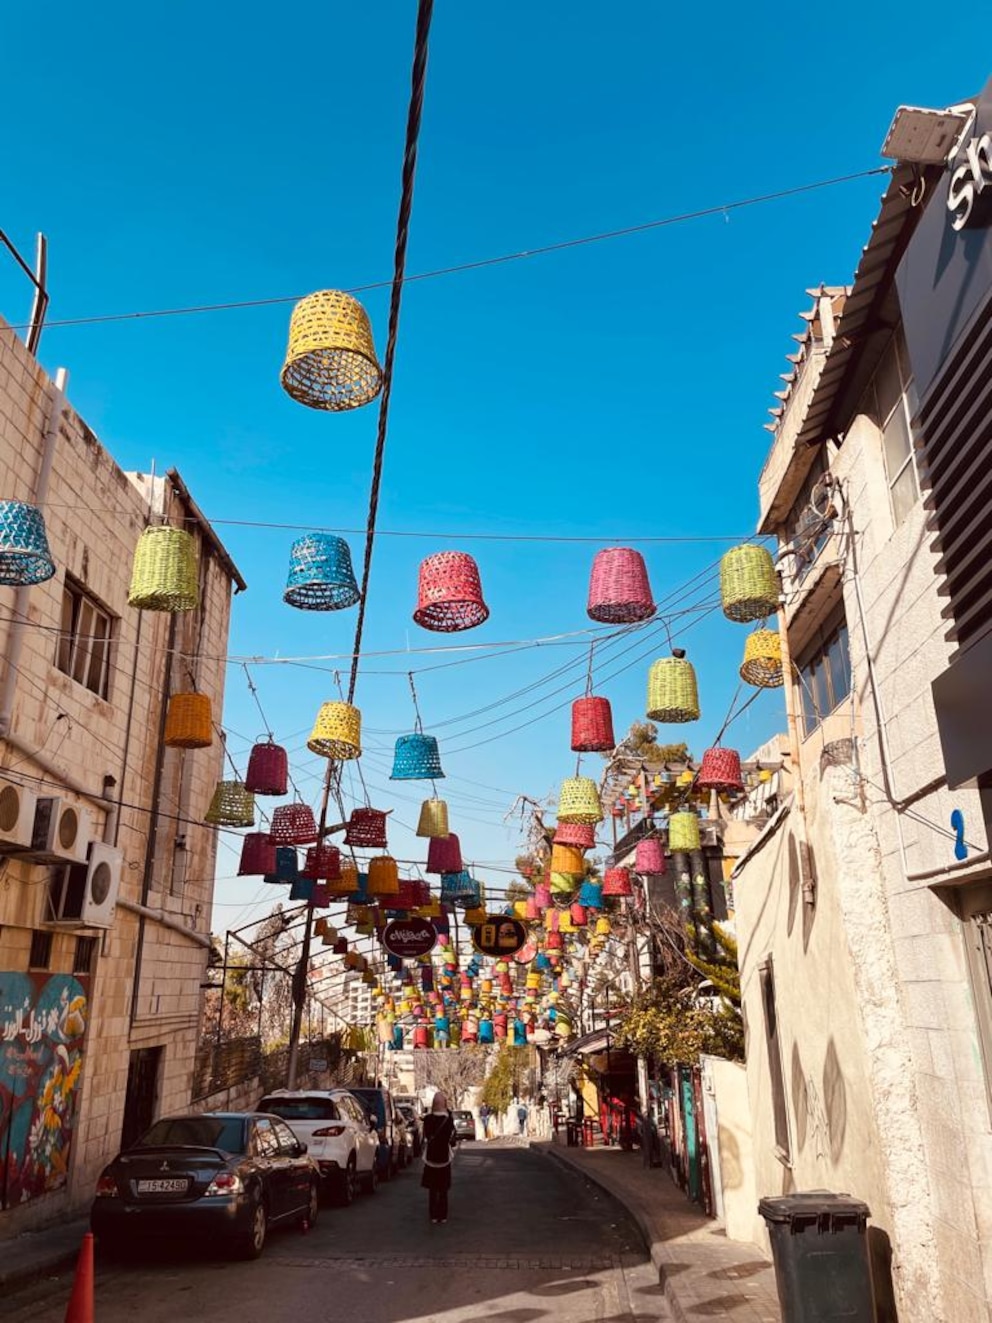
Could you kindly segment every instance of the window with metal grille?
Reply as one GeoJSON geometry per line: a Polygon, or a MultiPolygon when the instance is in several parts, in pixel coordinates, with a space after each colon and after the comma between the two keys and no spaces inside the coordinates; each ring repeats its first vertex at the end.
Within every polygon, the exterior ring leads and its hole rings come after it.
{"type": "Polygon", "coordinates": [[[992,1081],[992,885],[986,884],[965,891],[960,895],[968,964],[984,1068],[987,1094],[992,1106],[992,1093],[989,1086],[992,1081]]]}
{"type": "Polygon", "coordinates": [[[882,433],[883,454],[890,492],[894,522],[898,527],[919,499],[920,491],[914,455],[913,432],[911,421],[918,408],[918,400],[909,365],[906,347],[901,332],[897,332],[889,343],[869,388],[866,407],[882,433]]]}
{"type": "Polygon", "coordinates": [[[851,690],[851,676],[848,632],[845,618],[843,614],[832,616],[820,631],[814,643],[802,653],[796,663],[804,734],[804,738],[814,732],[825,717],[849,697],[851,690]]]}
{"type": "Polygon", "coordinates": [[[105,700],[109,693],[110,662],[115,618],[78,584],[67,576],[64,584],[60,630],[56,652],[56,667],[105,700]]]}
{"type": "Polygon", "coordinates": [[[784,1081],[772,959],[771,954],[759,967],[759,979],[764,1017],[765,1039],[769,1068],[772,1102],[774,1131],[776,1148],[780,1157],[788,1163],[791,1159],[791,1148],[788,1121],[787,1102],[784,1081]]]}
{"type": "Polygon", "coordinates": [[[50,968],[52,945],[52,933],[44,930],[35,930],[32,932],[28,968],[46,970],[50,968]]]}
{"type": "Polygon", "coordinates": [[[815,563],[821,551],[829,539],[833,526],[833,520],[817,512],[812,503],[814,490],[827,471],[827,463],[824,450],[822,447],[817,453],[793,504],[785,526],[785,539],[795,552],[789,571],[796,585],[801,584],[815,563]]]}
{"type": "Polygon", "coordinates": [[[92,937],[78,936],[76,940],[73,964],[73,973],[87,975],[92,973],[98,938],[92,937]]]}

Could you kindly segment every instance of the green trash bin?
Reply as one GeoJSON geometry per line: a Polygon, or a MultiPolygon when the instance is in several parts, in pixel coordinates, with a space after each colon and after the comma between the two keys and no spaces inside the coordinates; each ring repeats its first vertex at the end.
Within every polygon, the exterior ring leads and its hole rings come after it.
{"type": "Polygon", "coordinates": [[[866,1226],[871,1211],[865,1203],[850,1196],[826,1191],[808,1191],[780,1197],[763,1197],[757,1209],[767,1223],[772,1247],[778,1293],[785,1323],[874,1323],[874,1304],[866,1226]]]}

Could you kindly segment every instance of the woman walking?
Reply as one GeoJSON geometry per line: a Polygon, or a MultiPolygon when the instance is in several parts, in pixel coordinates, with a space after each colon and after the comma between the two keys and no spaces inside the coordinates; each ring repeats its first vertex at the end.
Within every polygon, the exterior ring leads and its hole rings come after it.
{"type": "Polygon", "coordinates": [[[424,1122],[424,1168],[421,1185],[429,1190],[429,1214],[433,1224],[446,1223],[448,1211],[448,1193],[451,1183],[452,1158],[455,1135],[453,1119],[445,1095],[438,1091],[434,1096],[431,1109],[424,1122]]]}

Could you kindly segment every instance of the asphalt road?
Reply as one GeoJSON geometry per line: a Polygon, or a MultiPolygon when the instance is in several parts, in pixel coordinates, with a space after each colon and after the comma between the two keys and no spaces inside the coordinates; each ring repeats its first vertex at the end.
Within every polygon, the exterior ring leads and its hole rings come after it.
{"type": "MultiPolygon", "coordinates": [[[[306,1235],[294,1229],[272,1232],[262,1259],[249,1264],[210,1257],[209,1246],[184,1254],[153,1252],[125,1264],[97,1265],[96,1314],[99,1323],[141,1319],[141,1323],[174,1323],[177,1319],[241,1323],[315,1323],[343,1319],[353,1323],[457,1323],[484,1318],[493,1323],[578,1323],[670,1319],[638,1230],[619,1204],[579,1175],[518,1143],[463,1144],[457,1154],[449,1222],[434,1227],[427,1216],[427,1193],[419,1186],[419,1162],[371,1196],[361,1194],[350,1208],[323,1207],[318,1224],[306,1235]]],[[[72,1279],[65,1277],[4,1304],[0,1314],[12,1323],[62,1323],[72,1279]]]]}

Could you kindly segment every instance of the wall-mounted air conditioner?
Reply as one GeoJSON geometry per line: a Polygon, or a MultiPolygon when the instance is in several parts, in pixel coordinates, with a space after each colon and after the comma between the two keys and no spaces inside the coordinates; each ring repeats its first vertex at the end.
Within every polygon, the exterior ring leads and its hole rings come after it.
{"type": "Polygon", "coordinates": [[[49,890],[50,911],[47,920],[48,924],[56,926],[110,928],[113,922],[122,873],[122,852],[116,848],[94,840],[90,845],[88,862],[84,864],[70,864],[59,869],[52,878],[49,890]]]}
{"type": "Polygon", "coordinates": [[[29,849],[32,841],[37,799],[35,792],[15,783],[0,779],[0,854],[29,849]]]}
{"type": "Polygon", "coordinates": [[[86,863],[91,836],[91,820],[89,810],[61,797],[40,797],[37,802],[29,853],[38,862],[61,863],[86,863]]]}

